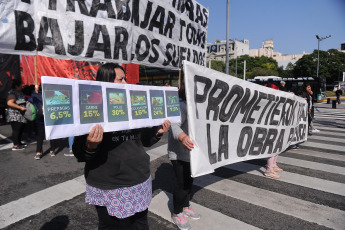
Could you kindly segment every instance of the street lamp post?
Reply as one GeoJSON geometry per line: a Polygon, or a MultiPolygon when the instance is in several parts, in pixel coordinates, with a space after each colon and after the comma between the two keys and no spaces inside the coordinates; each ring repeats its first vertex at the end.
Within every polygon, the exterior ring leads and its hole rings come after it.
{"type": "Polygon", "coordinates": [[[226,31],[226,74],[229,74],[229,0],[227,0],[227,14],[226,31]]]}
{"type": "Polygon", "coordinates": [[[318,40],[318,51],[317,66],[317,79],[319,76],[319,56],[320,42],[321,41],[330,37],[331,37],[331,35],[324,37],[319,37],[317,34],[316,37],[318,40]]]}

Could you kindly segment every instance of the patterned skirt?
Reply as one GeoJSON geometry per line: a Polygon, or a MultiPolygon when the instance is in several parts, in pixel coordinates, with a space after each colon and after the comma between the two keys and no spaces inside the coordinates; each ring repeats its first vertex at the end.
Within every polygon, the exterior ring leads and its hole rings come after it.
{"type": "Polygon", "coordinates": [[[85,199],[86,203],[93,205],[102,206],[106,206],[109,215],[114,216],[121,219],[126,218],[135,214],[136,213],[141,212],[145,210],[149,207],[152,197],[152,180],[150,176],[146,181],[140,184],[130,187],[126,187],[117,189],[109,190],[104,190],[87,185],[86,188],[86,195],[85,199]]]}

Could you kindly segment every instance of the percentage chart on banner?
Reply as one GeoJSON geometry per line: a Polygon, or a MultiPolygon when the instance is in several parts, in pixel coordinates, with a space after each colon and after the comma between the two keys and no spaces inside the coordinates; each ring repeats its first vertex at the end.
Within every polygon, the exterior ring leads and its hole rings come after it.
{"type": "Polygon", "coordinates": [[[140,110],[135,110],[135,115],[138,116],[145,114],[147,114],[147,111],[144,109],[140,110]]]}
{"type": "Polygon", "coordinates": [[[112,110],[112,114],[113,116],[124,115],[126,114],[123,109],[119,109],[121,110],[112,110]]]}
{"type": "Polygon", "coordinates": [[[178,111],[180,109],[177,107],[170,107],[170,111],[173,112],[178,111]]]}
{"type": "Polygon", "coordinates": [[[68,112],[70,111],[61,111],[57,112],[52,112],[49,117],[51,118],[49,119],[56,120],[57,120],[65,118],[70,118],[72,115],[68,112]]]}
{"type": "Polygon", "coordinates": [[[153,111],[154,115],[154,116],[163,115],[163,111],[159,110],[157,111],[153,111]]]}
{"type": "Polygon", "coordinates": [[[99,111],[95,110],[87,110],[89,111],[84,111],[84,117],[91,117],[89,118],[94,117],[99,117],[100,115],[99,111]]]}

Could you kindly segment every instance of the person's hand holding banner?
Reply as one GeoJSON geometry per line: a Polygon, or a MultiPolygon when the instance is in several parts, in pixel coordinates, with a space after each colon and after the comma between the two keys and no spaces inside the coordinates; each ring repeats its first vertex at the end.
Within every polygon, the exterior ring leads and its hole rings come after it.
{"type": "Polygon", "coordinates": [[[157,132],[156,135],[162,135],[164,133],[168,132],[169,129],[171,125],[171,122],[169,120],[165,120],[162,124],[160,128],[157,132]]]}
{"type": "Polygon", "coordinates": [[[103,129],[101,125],[97,124],[98,125],[93,126],[87,138],[87,140],[86,144],[87,150],[92,151],[96,149],[101,142],[103,138],[103,129]]]}

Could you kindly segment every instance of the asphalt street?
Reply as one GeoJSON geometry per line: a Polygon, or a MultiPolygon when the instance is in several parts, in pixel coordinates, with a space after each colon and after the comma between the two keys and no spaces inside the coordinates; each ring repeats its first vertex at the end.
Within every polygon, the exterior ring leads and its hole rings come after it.
{"type": "MultiPolygon", "coordinates": [[[[345,229],[345,104],[337,105],[337,109],[332,109],[332,104],[316,103],[314,126],[321,131],[308,137],[308,141],[299,145],[300,149],[284,151],[278,158],[278,165],[284,169],[279,180],[268,179],[263,176],[265,160],[255,160],[238,163],[219,168],[212,174],[196,178],[194,182],[192,202],[193,208],[201,213],[202,219],[195,221],[191,220],[192,229],[198,230],[235,229],[345,229]]],[[[78,163],[74,157],[68,157],[63,154],[67,149],[67,139],[59,140],[57,154],[54,158],[49,155],[49,141],[45,141],[43,147],[45,154],[41,160],[35,160],[35,142],[31,143],[24,151],[11,151],[12,145],[10,138],[11,130],[10,125],[2,123],[0,127],[0,229],[54,229],[58,230],[69,229],[97,229],[97,218],[95,208],[84,202],[85,181],[83,177],[83,163],[78,163]]],[[[168,159],[166,150],[167,136],[165,134],[160,142],[147,150],[151,158],[151,171],[153,182],[153,198],[149,210],[149,220],[150,230],[178,229],[170,220],[171,210],[171,195],[175,182],[171,164],[168,159]]]]}

